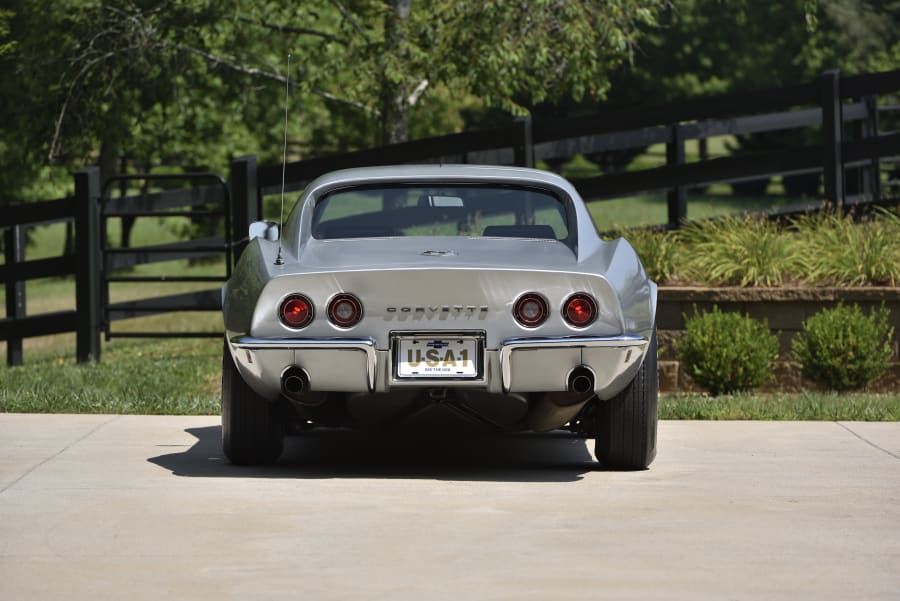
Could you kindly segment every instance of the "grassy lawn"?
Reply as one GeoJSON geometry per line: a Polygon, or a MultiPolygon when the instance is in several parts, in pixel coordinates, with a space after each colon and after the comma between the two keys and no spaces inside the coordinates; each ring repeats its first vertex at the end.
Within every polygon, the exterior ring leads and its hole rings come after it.
{"type": "MultiPolygon", "coordinates": [[[[587,202],[587,206],[600,232],[636,226],[664,224],[668,219],[668,208],[666,195],[662,193],[587,202]]],[[[805,204],[807,199],[780,196],[754,197],[735,196],[723,187],[712,187],[705,193],[689,192],[687,196],[687,219],[698,220],[738,213],[761,211],[805,204]]]]}
{"type": "Polygon", "coordinates": [[[179,414],[202,415],[219,414],[219,403],[222,343],[220,339],[176,339],[149,342],[142,340],[115,340],[105,346],[101,362],[94,364],[76,364],[73,357],[74,345],[57,356],[45,348],[21,367],[0,367],[0,412],[65,413],[179,414]]]}
{"type": "Polygon", "coordinates": [[[891,394],[839,393],[806,392],[802,393],[743,394],[714,397],[696,394],[677,394],[663,395],[660,399],[659,414],[661,419],[686,420],[801,420],[824,421],[900,421],[900,393],[891,394]]]}

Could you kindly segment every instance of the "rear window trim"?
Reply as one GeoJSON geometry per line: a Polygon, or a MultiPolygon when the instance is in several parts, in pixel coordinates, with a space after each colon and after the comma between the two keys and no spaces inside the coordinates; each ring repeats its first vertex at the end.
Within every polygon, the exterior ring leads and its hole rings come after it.
{"type": "MultiPolygon", "coordinates": [[[[563,191],[553,186],[545,186],[535,182],[484,181],[474,180],[433,180],[405,179],[401,180],[387,180],[375,182],[349,182],[330,186],[316,194],[312,201],[313,215],[318,206],[334,194],[352,191],[364,191],[397,188],[415,189],[420,188],[478,188],[532,192],[548,196],[559,202],[565,214],[567,234],[566,238],[555,240],[565,244],[574,250],[577,245],[577,212],[574,207],[574,200],[563,191]]],[[[310,234],[313,239],[321,241],[341,239],[318,235],[315,230],[315,224],[311,223],[310,234]]],[[[373,236],[369,239],[390,238],[396,236],[373,236]]],[[[534,238],[518,238],[524,240],[530,240],[534,238]]]]}

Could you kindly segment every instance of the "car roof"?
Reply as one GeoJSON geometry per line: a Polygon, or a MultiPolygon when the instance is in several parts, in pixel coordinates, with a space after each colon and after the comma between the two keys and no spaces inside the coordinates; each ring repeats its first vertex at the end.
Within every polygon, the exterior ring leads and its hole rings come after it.
{"type": "Polygon", "coordinates": [[[285,244],[296,252],[309,240],[313,206],[315,201],[334,190],[361,185],[376,184],[430,184],[436,182],[451,184],[518,185],[546,189],[562,197],[567,196],[572,199],[576,215],[576,237],[579,256],[589,256],[601,241],[584,202],[572,184],[562,177],[549,171],[520,167],[487,165],[431,164],[415,165],[395,165],[354,168],[334,171],[320,176],[307,186],[297,206],[297,210],[292,211],[285,226],[285,233],[291,232],[293,236],[285,244]]]}
{"type": "Polygon", "coordinates": [[[483,182],[487,183],[496,182],[532,185],[561,189],[571,196],[578,195],[567,180],[551,172],[531,168],[485,165],[457,165],[423,164],[421,165],[400,165],[365,167],[340,170],[323,175],[310,184],[307,189],[320,191],[340,186],[362,183],[392,182],[447,181],[483,182]]]}

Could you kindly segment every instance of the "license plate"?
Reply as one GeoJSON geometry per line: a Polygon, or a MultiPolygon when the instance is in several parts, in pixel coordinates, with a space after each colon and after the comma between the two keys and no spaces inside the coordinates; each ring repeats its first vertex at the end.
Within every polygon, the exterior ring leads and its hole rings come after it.
{"type": "Polygon", "coordinates": [[[414,339],[398,339],[399,346],[397,354],[397,376],[408,378],[477,378],[477,359],[478,345],[476,339],[447,338],[443,339],[427,338],[418,338],[414,339]]]}

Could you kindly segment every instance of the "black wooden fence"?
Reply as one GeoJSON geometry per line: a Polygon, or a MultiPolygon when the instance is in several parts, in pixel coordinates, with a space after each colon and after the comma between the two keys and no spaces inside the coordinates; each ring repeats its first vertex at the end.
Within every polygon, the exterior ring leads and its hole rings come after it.
{"type": "MultiPolygon", "coordinates": [[[[572,180],[578,190],[590,202],[662,190],[667,191],[668,227],[677,227],[687,216],[687,189],[697,186],[787,174],[822,173],[825,198],[839,206],[884,201],[882,169],[886,161],[900,159],[900,133],[880,131],[879,113],[897,109],[888,99],[900,92],[900,71],[845,77],[831,70],[816,80],[777,89],[702,98],[664,105],[599,111],[587,116],[562,120],[517,120],[508,127],[450,135],[286,164],[286,190],[299,191],[318,175],[340,168],[403,163],[450,162],[533,166],[538,159],[554,165],[575,155],[642,149],[655,144],[666,144],[666,163],[659,167],[572,180]],[[820,133],[821,143],[743,155],[686,162],[685,142],[720,136],[791,130],[814,127],[820,133]],[[848,196],[845,179],[850,172],[862,174],[861,195],[848,196]]],[[[262,218],[263,196],[281,192],[282,165],[258,166],[253,155],[233,160],[228,185],[212,174],[200,174],[213,182],[206,187],[108,201],[96,167],[76,172],[74,198],[0,208],[0,229],[4,230],[5,265],[0,265],[0,278],[5,282],[7,314],[0,322],[0,340],[7,340],[7,363],[22,363],[22,338],[76,331],[78,361],[99,360],[101,334],[111,336],[110,321],[141,315],[181,310],[219,310],[221,301],[216,289],[116,305],[109,303],[108,283],[132,276],[114,276],[115,267],[154,260],[190,257],[212,252],[225,254],[227,270],[247,242],[248,224],[262,218]],[[178,203],[199,214],[224,216],[225,236],[149,249],[114,249],[105,246],[104,225],[108,217],[165,213],[178,203]],[[24,262],[24,227],[56,221],[73,221],[76,233],[76,255],[24,262]],[[76,275],[76,310],[31,316],[26,314],[25,282],[33,278],[76,275]],[[222,210],[207,207],[220,201],[222,210]]],[[[133,335],[158,336],[172,333],[147,332],[133,335]]]]}
{"type": "Polygon", "coordinates": [[[100,195],[99,168],[91,167],[74,174],[75,196],[70,198],[0,208],[0,228],[5,229],[4,240],[5,262],[0,268],[0,277],[6,284],[6,318],[0,321],[0,340],[7,341],[7,363],[12,366],[22,364],[22,339],[26,338],[74,331],[77,335],[76,349],[78,362],[98,360],[100,355],[100,276],[99,215],[97,201],[100,195]],[[25,283],[30,280],[48,277],[72,276],[76,279],[76,309],[35,315],[26,315],[25,283]],[[25,226],[72,221],[76,232],[74,255],[25,261],[25,239],[24,230],[25,226]]]}
{"type": "MultiPolygon", "coordinates": [[[[287,190],[299,190],[317,176],[334,169],[402,163],[478,163],[532,166],[538,159],[553,163],[581,154],[640,149],[656,144],[666,144],[666,162],[663,166],[572,180],[581,195],[590,202],[663,190],[668,192],[668,227],[677,227],[687,216],[686,191],[692,187],[785,174],[823,173],[825,199],[841,207],[848,200],[845,183],[847,171],[862,169],[865,201],[881,201],[882,159],[900,156],[900,132],[879,132],[879,111],[894,106],[879,106],[879,101],[900,91],[900,70],[883,73],[845,77],[837,71],[826,71],[819,79],[783,88],[707,97],[662,105],[604,110],[583,117],[554,120],[518,120],[508,127],[443,136],[286,164],[287,190]],[[819,128],[822,143],[751,154],[685,162],[685,144],[692,140],[702,141],[717,136],[784,131],[802,128],[819,128]]],[[[240,193],[244,199],[255,203],[258,216],[262,196],[280,191],[282,165],[264,166],[242,178],[248,189],[240,193]]]]}
{"type": "Polygon", "coordinates": [[[114,176],[105,182],[100,200],[101,290],[102,326],[106,338],[220,337],[221,331],[145,331],[114,331],[111,326],[115,321],[181,311],[221,311],[221,284],[231,276],[232,250],[228,234],[231,230],[231,206],[227,183],[215,173],[180,173],[176,174],[134,174],[114,176]],[[112,246],[106,229],[110,220],[144,218],[162,218],[178,217],[216,222],[221,219],[224,223],[223,232],[209,231],[202,237],[167,244],[112,246]],[[224,272],[220,275],[187,275],[178,273],[161,275],[136,275],[127,271],[138,265],[183,260],[196,260],[224,257],[224,272]],[[110,286],[120,284],[146,284],[156,291],[165,283],[214,284],[213,288],[126,301],[112,302],[110,286]],[[110,192],[115,185],[140,183],[143,191],[136,195],[127,195],[112,199],[110,192]],[[148,192],[149,184],[188,181],[192,187],[148,192]]]}
{"type": "Polygon", "coordinates": [[[71,332],[76,332],[77,360],[81,362],[100,360],[101,337],[220,337],[222,332],[112,331],[113,321],[177,311],[221,311],[221,283],[229,276],[232,263],[231,224],[231,206],[227,183],[216,174],[138,175],[118,176],[101,185],[99,169],[91,166],[74,174],[75,194],[70,198],[0,208],[0,229],[4,230],[5,263],[0,266],[0,276],[6,287],[6,318],[0,321],[0,339],[7,342],[7,364],[19,365],[23,362],[22,343],[24,338],[71,332]],[[151,246],[113,247],[108,242],[107,221],[127,217],[223,218],[225,233],[204,238],[151,246]],[[26,314],[26,282],[33,279],[74,275],[76,283],[76,309],[31,315],[26,314]],[[75,233],[75,253],[47,259],[25,260],[25,227],[73,221],[75,233]],[[205,258],[223,256],[225,265],[224,276],[189,276],[174,274],[159,276],[134,275],[121,271],[137,265],[174,260],[205,258]],[[111,185],[121,180],[148,181],[161,179],[192,180],[206,185],[112,198],[107,194],[111,185]],[[110,285],[119,282],[151,284],[149,298],[113,303],[109,291],[110,285]],[[215,283],[215,287],[207,290],[159,296],[158,291],[161,282],[215,283]]]}

